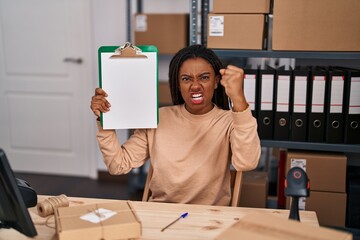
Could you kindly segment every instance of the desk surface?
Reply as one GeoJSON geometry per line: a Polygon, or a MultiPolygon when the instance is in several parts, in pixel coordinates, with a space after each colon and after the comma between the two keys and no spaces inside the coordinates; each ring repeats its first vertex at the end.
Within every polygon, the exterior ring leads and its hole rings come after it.
{"type": "MultiPolygon", "coordinates": [[[[258,212],[266,212],[288,218],[289,210],[267,209],[250,208],[228,207],[199,205],[181,204],[159,203],[132,201],[132,204],[142,224],[142,235],[141,239],[179,239],[183,240],[190,239],[213,239],[223,231],[241,218],[248,214],[258,212]],[[184,219],[182,219],[163,232],[159,231],[164,227],[185,212],[190,214],[184,219]]],[[[49,217],[47,226],[45,225],[47,218],[43,218],[39,216],[35,207],[28,209],[38,232],[38,236],[33,239],[50,240],[56,240],[55,229],[48,227],[49,226],[54,226],[54,221],[53,217],[49,217]]],[[[12,229],[0,229],[0,240],[7,240],[30,239],[25,236],[12,229]]],[[[116,201],[118,200],[83,198],[69,197],[70,202],[70,206],[104,202],[116,201]]],[[[300,211],[300,216],[301,222],[315,226],[319,226],[315,212],[305,211],[300,211]]],[[[47,196],[39,196],[39,201],[41,201],[47,196]]]]}

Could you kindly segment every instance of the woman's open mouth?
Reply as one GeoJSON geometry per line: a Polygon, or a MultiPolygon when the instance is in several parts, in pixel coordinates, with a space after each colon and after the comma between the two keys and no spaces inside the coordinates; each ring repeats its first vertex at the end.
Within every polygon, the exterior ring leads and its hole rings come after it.
{"type": "Polygon", "coordinates": [[[193,104],[198,104],[202,103],[204,99],[202,94],[201,93],[197,93],[195,94],[191,94],[191,100],[193,104]]]}

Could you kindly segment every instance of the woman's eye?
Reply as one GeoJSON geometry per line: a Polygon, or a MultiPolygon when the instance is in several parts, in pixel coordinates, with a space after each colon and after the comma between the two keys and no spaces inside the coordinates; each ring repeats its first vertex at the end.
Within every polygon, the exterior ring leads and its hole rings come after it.
{"type": "Polygon", "coordinates": [[[203,76],[199,79],[203,80],[207,80],[211,77],[207,76],[203,76]]]}
{"type": "Polygon", "coordinates": [[[181,80],[184,81],[189,81],[191,79],[188,77],[182,77],[181,80]]]}

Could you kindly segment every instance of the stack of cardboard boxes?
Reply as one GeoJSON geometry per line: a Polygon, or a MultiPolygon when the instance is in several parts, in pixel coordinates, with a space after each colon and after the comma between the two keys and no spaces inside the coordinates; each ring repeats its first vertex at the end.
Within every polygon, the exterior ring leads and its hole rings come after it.
{"type": "Polygon", "coordinates": [[[189,41],[189,14],[156,14],[153,13],[149,14],[136,14],[134,21],[134,31],[135,45],[155,45],[158,49],[158,54],[175,54],[179,50],[187,46],[189,41]]]}
{"type": "MultiPolygon", "coordinates": [[[[346,207],[347,194],[346,193],[346,179],[347,159],[345,155],[341,153],[334,153],[303,151],[288,151],[287,155],[285,171],[285,176],[289,169],[296,166],[302,167],[306,172],[310,181],[310,196],[303,201],[299,201],[299,209],[307,210],[316,212],[320,225],[324,226],[345,227],[346,207]]],[[[291,204],[289,196],[286,202],[286,206],[289,210],[291,204]]]]}
{"type": "Polygon", "coordinates": [[[207,40],[209,48],[220,49],[243,49],[260,50],[265,48],[266,24],[267,14],[269,14],[270,8],[270,0],[214,0],[212,12],[208,16],[208,23],[207,40]]]}
{"type": "Polygon", "coordinates": [[[258,171],[254,170],[255,171],[243,172],[243,175],[239,206],[242,207],[267,208],[268,186],[268,176],[267,172],[258,171]]]}
{"type": "Polygon", "coordinates": [[[279,50],[319,51],[360,51],[360,0],[299,0],[295,1],[283,0],[274,0],[273,13],[272,50],[279,50]]]}

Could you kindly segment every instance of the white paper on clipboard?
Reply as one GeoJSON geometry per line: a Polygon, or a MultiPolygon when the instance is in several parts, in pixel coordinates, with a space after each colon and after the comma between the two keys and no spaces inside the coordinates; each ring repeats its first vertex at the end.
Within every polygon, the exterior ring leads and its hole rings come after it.
{"type": "Polygon", "coordinates": [[[142,54],[146,56],[145,58],[127,57],[121,57],[111,58],[114,54],[113,47],[103,47],[99,48],[99,70],[100,86],[108,95],[107,99],[111,105],[110,111],[101,114],[101,122],[104,129],[127,129],[150,128],[156,128],[158,123],[158,102],[157,98],[158,72],[157,49],[153,46],[143,46],[142,50],[142,54]]]}

